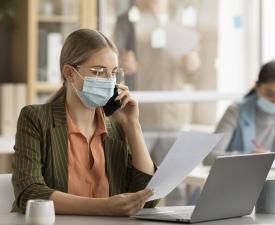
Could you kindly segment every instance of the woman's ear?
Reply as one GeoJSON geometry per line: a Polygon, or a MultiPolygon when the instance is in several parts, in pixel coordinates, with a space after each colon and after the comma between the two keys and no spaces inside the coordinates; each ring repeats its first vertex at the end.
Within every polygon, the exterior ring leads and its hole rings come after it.
{"type": "Polygon", "coordinates": [[[257,82],[256,81],[254,89],[256,93],[258,93],[260,89],[260,84],[257,82]]]}
{"type": "Polygon", "coordinates": [[[71,82],[73,81],[73,72],[74,72],[72,68],[73,67],[67,64],[66,63],[63,67],[63,71],[62,69],[63,75],[65,80],[71,82]]]}

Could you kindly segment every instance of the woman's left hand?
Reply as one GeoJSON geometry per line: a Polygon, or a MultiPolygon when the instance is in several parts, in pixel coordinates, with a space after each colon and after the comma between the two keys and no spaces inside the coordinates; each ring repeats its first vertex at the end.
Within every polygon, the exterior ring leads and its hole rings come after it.
{"type": "Polygon", "coordinates": [[[138,103],[137,102],[131,95],[127,86],[122,84],[117,84],[118,91],[119,95],[116,99],[116,100],[120,100],[122,105],[120,109],[119,109],[113,113],[112,117],[122,125],[127,125],[128,122],[138,121],[139,115],[138,103]]]}

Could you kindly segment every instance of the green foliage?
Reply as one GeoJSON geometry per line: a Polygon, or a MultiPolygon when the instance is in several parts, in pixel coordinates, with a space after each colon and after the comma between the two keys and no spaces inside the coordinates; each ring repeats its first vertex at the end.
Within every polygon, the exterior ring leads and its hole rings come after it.
{"type": "Polygon", "coordinates": [[[21,1],[22,0],[0,0],[0,23],[1,23],[8,28],[12,28],[14,26],[14,22],[13,19],[16,13],[16,10],[18,6],[21,1]]]}

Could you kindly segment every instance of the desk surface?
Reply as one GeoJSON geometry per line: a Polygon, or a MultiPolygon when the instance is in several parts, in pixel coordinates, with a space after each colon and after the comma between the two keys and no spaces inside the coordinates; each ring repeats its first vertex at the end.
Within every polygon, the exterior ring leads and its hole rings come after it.
{"type": "MultiPolygon", "coordinates": [[[[174,223],[153,221],[137,220],[125,217],[106,217],[84,216],[61,216],[56,216],[56,221],[54,225],[103,225],[107,224],[114,225],[124,225],[122,224],[131,225],[145,225],[166,224],[176,224],[174,223]]],[[[239,218],[230,219],[214,221],[207,222],[203,223],[198,224],[215,225],[247,225],[258,224],[260,225],[275,224],[275,214],[252,214],[252,215],[239,218]]],[[[0,215],[0,225],[25,225],[24,218],[24,214],[12,213],[0,215]]]]}
{"type": "Polygon", "coordinates": [[[8,137],[0,136],[0,154],[13,154],[14,152],[13,148],[15,141],[15,137],[8,137]]]}

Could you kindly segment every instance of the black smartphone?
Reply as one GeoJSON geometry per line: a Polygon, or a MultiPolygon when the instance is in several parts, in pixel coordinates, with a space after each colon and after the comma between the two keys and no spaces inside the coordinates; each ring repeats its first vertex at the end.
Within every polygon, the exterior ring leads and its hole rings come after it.
{"type": "Polygon", "coordinates": [[[118,89],[116,86],[114,89],[114,94],[109,100],[105,106],[103,106],[103,109],[106,116],[110,116],[114,112],[122,106],[120,105],[122,105],[120,100],[115,100],[115,99],[118,95],[118,89]]]}

